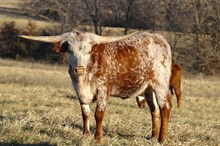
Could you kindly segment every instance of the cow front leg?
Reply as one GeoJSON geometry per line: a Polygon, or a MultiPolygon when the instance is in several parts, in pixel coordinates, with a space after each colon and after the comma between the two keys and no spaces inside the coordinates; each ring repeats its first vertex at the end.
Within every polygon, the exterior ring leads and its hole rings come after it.
{"type": "Polygon", "coordinates": [[[107,108],[101,109],[100,109],[99,105],[97,105],[95,115],[96,125],[96,129],[95,138],[97,141],[97,143],[101,143],[102,141],[103,135],[102,124],[104,117],[105,109],[107,108]]]}
{"type": "Polygon", "coordinates": [[[159,137],[160,129],[160,110],[158,105],[157,102],[155,95],[151,86],[149,86],[145,91],[145,96],[146,100],[151,112],[152,122],[152,138],[156,139],[156,141],[159,137]]]}
{"type": "Polygon", "coordinates": [[[104,118],[104,114],[106,109],[106,105],[108,101],[107,90],[107,89],[103,87],[102,90],[100,90],[98,91],[97,102],[96,110],[95,115],[96,125],[96,129],[95,138],[99,144],[102,143],[103,133],[102,127],[102,123],[104,118]]]}
{"type": "Polygon", "coordinates": [[[159,142],[162,143],[165,141],[168,131],[168,125],[170,116],[171,106],[172,106],[170,102],[168,101],[166,101],[163,107],[160,108],[161,121],[161,125],[159,138],[159,142]]]}
{"type": "Polygon", "coordinates": [[[83,119],[83,129],[84,127],[83,134],[84,134],[88,136],[91,134],[90,129],[89,121],[89,117],[91,112],[90,106],[87,104],[81,104],[82,115],[83,119]]]}

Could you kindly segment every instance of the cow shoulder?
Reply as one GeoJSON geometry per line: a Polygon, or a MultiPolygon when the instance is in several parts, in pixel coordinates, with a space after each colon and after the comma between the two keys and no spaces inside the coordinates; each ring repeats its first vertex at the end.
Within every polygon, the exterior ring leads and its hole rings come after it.
{"type": "Polygon", "coordinates": [[[90,63],[88,64],[88,68],[89,72],[91,72],[95,75],[93,76],[99,77],[104,75],[102,74],[105,74],[107,67],[106,58],[107,60],[106,55],[106,53],[105,48],[106,50],[106,45],[104,44],[97,44],[93,46],[90,53],[90,63]]]}

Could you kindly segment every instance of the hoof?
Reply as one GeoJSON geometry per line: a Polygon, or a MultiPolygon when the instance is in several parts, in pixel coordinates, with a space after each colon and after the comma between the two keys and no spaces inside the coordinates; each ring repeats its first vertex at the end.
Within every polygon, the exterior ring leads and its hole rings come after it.
{"type": "Polygon", "coordinates": [[[102,138],[98,138],[100,139],[94,139],[96,140],[96,144],[101,145],[102,143],[102,138]]]}
{"type": "Polygon", "coordinates": [[[102,136],[95,136],[96,144],[102,144],[103,139],[102,136]]]}
{"type": "Polygon", "coordinates": [[[149,143],[150,145],[155,146],[161,146],[161,145],[158,140],[158,139],[151,136],[147,136],[146,139],[149,143]]]}

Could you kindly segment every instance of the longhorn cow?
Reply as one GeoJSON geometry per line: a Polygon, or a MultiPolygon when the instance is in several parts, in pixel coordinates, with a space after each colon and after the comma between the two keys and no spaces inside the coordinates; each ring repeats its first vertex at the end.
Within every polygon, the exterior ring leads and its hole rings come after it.
{"type": "Polygon", "coordinates": [[[152,88],[152,96],[145,96],[149,102],[148,103],[150,107],[152,119],[152,137],[163,143],[166,137],[168,129],[168,124],[171,106],[168,100],[169,94],[169,85],[171,73],[171,50],[165,38],[160,34],[144,32],[140,32],[126,36],[118,37],[105,37],[86,32],[74,31],[62,35],[54,36],[20,36],[24,38],[33,40],[60,44],[61,48],[66,48],[69,52],[69,58],[71,63],[69,69],[69,73],[72,80],[73,86],[78,96],[81,107],[83,120],[84,134],[90,135],[89,118],[91,112],[90,107],[90,103],[95,100],[97,100],[97,104],[95,113],[96,127],[95,138],[99,144],[102,141],[103,134],[102,129],[102,124],[106,107],[110,96],[125,98],[134,98],[147,90],[148,88],[152,88]]]}

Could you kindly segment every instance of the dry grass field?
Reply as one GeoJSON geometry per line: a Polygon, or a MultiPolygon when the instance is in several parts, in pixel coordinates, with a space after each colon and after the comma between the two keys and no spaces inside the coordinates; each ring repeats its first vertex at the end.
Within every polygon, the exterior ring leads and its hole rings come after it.
{"type": "MultiPolygon", "coordinates": [[[[83,127],[81,112],[78,100],[74,93],[68,73],[68,65],[52,65],[40,63],[35,63],[27,61],[18,61],[4,60],[0,59],[0,146],[15,146],[19,145],[34,146],[38,145],[47,146],[63,145],[90,146],[96,145],[93,136],[87,138],[82,135],[83,127]]],[[[220,146],[220,76],[212,76],[194,75],[184,72],[182,81],[183,97],[183,103],[181,108],[177,110],[176,98],[173,98],[173,107],[171,113],[168,137],[165,146],[220,146]]],[[[157,145],[157,143],[148,140],[151,134],[151,119],[149,109],[139,109],[135,99],[130,99],[124,100],[116,98],[111,98],[105,115],[103,126],[104,134],[103,146],[119,146],[123,145],[130,146],[144,146],[157,145]]],[[[0,13],[0,28],[7,22],[15,21],[18,28],[24,29],[30,20],[36,23],[39,29],[48,28],[52,28],[56,25],[47,22],[21,16],[14,14],[0,13]]],[[[23,0],[0,0],[0,8],[16,9],[23,0]]],[[[115,31],[106,27],[103,35],[121,35],[123,31],[122,28],[115,31]]],[[[95,103],[93,103],[92,108],[93,112],[90,118],[91,122],[91,130],[94,135],[95,123],[94,115],[95,103]]],[[[184,46],[188,36],[183,40],[184,46]]],[[[191,61],[185,60],[190,58],[184,58],[186,63],[191,61]]]]}
{"type": "MultiPolygon", "coordinates": [[[[93,136],[87,138],[82,135],[82,118],[79,103],[72,89],[71,83],[67,71],[68,66],[42,64],[38,63],[10,61],[11,60],[0,60],[0,145],[8,146],[11,145],[41,145],[45,146],[62,145],[81,145],[85,146],[96,145],[93,136]]],[[[191,75],[184,73],[182,84],[183,90],[183,104],[181,108],[177,110],[176,103],[176,99],[173,97],[173,105],[169,127],[169,131],[167,140],[164,145],[169,146],[175,146],[179,145],[188,146],[220,146],[220,141],[219,137],[220,129],[220,77],[215,76],[207,77],[200,75],[191,75]]],[[[157,144],[148,139],[151,133],[151,119],[149,109],[139,109],[136,103],[135,99],[124,100],[115,98],[111,98],[105,115],[103,126],[104,130],[104,137],[103,146],[119,146],[123,145],[130,146],[148,146],[157,144]]],[[[94,114],[95,103],[92,104],[93,113],[91,117],[91,129],[94,134],[95,125],[94,114]]]]}

